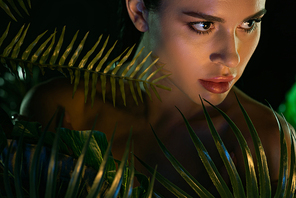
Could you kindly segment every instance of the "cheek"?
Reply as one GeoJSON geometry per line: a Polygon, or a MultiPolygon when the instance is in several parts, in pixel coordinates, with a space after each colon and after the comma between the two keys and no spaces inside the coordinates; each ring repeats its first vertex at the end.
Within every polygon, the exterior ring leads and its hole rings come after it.
{"type": "Polygon", "coordinates": [[[241,64],[243,68],[241,68],[242,70],[243,71],[247,64],[257,47],[260,39],[260,34],[261,30],[259,26],[256,31],[256,32],[251,33],[250,37],[249,38],[242,41],[241,52],[240,51],[241,60],[241,64]]]}

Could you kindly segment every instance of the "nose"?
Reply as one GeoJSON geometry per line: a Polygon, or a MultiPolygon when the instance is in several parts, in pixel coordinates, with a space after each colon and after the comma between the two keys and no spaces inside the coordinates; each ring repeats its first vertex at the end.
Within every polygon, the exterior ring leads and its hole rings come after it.
{"type": "Polygon", "coordinates": [[[210,60],[215,63],[224,65],[228,67],[236,67],[240,62],[240,56],[238,52],[238,43],[239,41],[237,37],[235,32],[233,33],[228,32],[224,34],[219,36],[215,41],[215,43],[214,52],[210,54],[210,60]]]}

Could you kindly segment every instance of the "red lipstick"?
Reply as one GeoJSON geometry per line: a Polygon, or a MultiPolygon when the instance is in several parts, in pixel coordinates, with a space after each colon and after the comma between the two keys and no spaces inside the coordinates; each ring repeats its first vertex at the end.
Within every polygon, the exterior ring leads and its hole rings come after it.
{"type": "Polygon", "coordinates": [[[210,92],[217,94],[219,94],[227,92],[231,87],[232,83],[234,79],[234,77],[232,76],[225,76],[221,77],[216,77],[208,79],[200,79],[198,80],[201,85],[207,90],[210,92]]]}

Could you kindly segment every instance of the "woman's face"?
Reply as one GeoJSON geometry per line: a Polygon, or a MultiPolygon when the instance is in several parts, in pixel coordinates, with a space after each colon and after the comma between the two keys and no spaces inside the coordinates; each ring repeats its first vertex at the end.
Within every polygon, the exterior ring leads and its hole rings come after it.
{"type": "Polygon", "coordinates": [[[172,91],[178,89],[190,98],[193,102],[200,103],[199,95],[216,105],[223,101],[234,84],[241,76],[245,68],[259,41],[261,27],[260,20],[263,16],[265,12],[265,0],[162,0],[162,4],[159,11],[154,12],[150,11],[147,16],[148,30],[144,35],[144,42],[147,48],[152,51],[154,55],[160,58],[160,62],[165,64],[164,71],[167,70],[172,74],[168,79],[172,87],[172,91]]]}

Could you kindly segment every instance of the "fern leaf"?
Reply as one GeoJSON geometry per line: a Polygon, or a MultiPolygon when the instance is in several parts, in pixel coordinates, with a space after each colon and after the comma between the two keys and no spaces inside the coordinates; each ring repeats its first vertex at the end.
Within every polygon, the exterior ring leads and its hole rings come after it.
{"type": "Polygon", "coordinates": [[[32,55],[31,60],[32,63],[35,63],[39,57],[41,53],[42,53],[46,46],[49,41],[51,40],[55,33],[54,33],[40,46],[36,52],[32,55]]]}
{"type": "Polygon", "coordinates": [[[25,25],[23,25],[17,34],[8,46],[4,49],[3,56],[6,57],[8,56],[13,48],[14,45],[16,44],[20,37],[23,31],[25,25]]]}
{"type": "Polygon", "coordinates": [[[138,101],[135,93],[134,86],[132,82],[133,81],[128,81],[130,88],[133,98],[136,103],[137,107],[138,105],[138,101]]]}
{"type": "Polygon", "coordinates": [[[146,83],[143,83],[144,88],[151,101],[152,101],[151,93],[150,92],[146,83]]]}
{"type": "Polygon", "coordinates": [[[134,48],[134,45],[121,60],[116,66],[113,70],[111,74],[113,75],[117,74],[118,70],[120,69],[123,64],[128,58],[131,54],[134,48]]]}
{"type": "MultiPolygon", "coordinates": [[[[42,53],[46,46],[49,41],[51,40],[55,33],[53,33],[38,49],[32,56],[31,59],[31,63],[35,63],[39,57],[41,53],[42,53]]],[[[43,68],[40,64],[39,67],[42,73],[43,76],[44,74],[45,73],[43,68]]]]}
{"type": "Polygon", "coordinates": [[[161,98],[156,89],[155,86],[152,85],[150,86],[153,91],[159,100],[162,102],[161,98]]]}
{"type": "Polygon", "coordinates": [[[110,78],[111,88],[112,94],[113,102],[114,108],[115,106],[116,92],[116,83],[115,85],[116,81],[115,78],[111,76],[110,78]]]}
{"type": "Polygon", "coordinates": [[[85,95],[85,104],[87,101],[88,94],[89,88],[89,82],[90,72],[89,71],[85,71],[84,76],[84,77],[85,93],[84,91],[85,95]]]}
{"type": "Polygon", "coordinates": [[[79,84],[80,78],[80,72],[82,71],[78,70],[75,70],[75,78],[73,91],[72,98],[74,97],[76,91],[79,84]]]}
{"type": "Polygon", "coordinates": [[[65,51],[60,59],[59,64],[60,65],[64,65],[64,63],[65,61],[72,49],[76,39],[78,35],[79,31],[78,30],[72,39],[71,43],[69,44],[65,51]]]}
{"type": "MultiPolygon", "coordinates": [[[[107,45],[109,40],[109,36],[108,36],[105,42],[104,43],[104,44],[100,51],[95,58],[96,59],[98,59],[98,61],[101,57],[107,45]]],[[[104,64],[99,63],[95,70],[97,71],[95,72],[99,72],[101,69],[103,65],[104,64]]],[[[91,63],[92,65],[93,60],[91,63]]]]}
{"type": "Polygon", "coordinates": [[[5,31],[1,37],[0,40],[0,48],[2,44],[6,37],[7,37],[9,30],[11,22],[10,21],[5,31]]]}
{"type": "Polygon", "coordinates": [[[13,0],[7,0],[8,2],[15,12],[17,12],[18,15],[22,17],[23,17],[15,4],[13,0]]]}
{"type": "Polygon", "coordinates": [[[13,14],[11,12],[8,6],[6,6],[8,5],[4,3],[3,0],[0,0],[0,6],[13,20],[17,21],[13,14]]]}
{"type": "MultiPolygon", "coordinates": [[[[87,71],[88,70],[94,69],[93,68],[95,64],[101,57],[101,54],[100,56],[96,56],[90,63],[87,67],[87,71]]],[[[104,35],[101,35],[96,43],[90,51],[89,50],[90,56],[95,50],[96,48],[97,50],[97,47],[101,41],[101,40],[103,36],[104,35]]]]}
{"type": "MultiPolygon", "coordinates": [[[[110,48],[112,49],[109,49],[105,56],[104,56],[98,65],[96,70],[98,70],[98,68],[102,67],[102,66],[106,61],[113,50],[116,44],[117,44],[117,40],[112,47],[110,48]]],[[[108,71],[109,71],[112,65],[110,65],[110,68],[108,65],[104,70],[105,75],[108,71]]]]}
{"type": "Polygon", "coordinates": [[[158,57],[157,59],[153,61],[151,65],[146,68],[139,76],[138,78],[139,80],[143,78],[146,73],[147,75],[147,73],[152,67],[153,66],[154,66],[159,59],[158,57]]]}
{"type": "Polygon", "coordinates": [[[137,65],[135,69],[129,77],[132,78],[133,78],[142,67],[152,52],[150,52],[142,61],[139,65],[137,65]]]}
{"type": "Polygon", "coordinates": [[[25,5],[23,0],[18,0],[18,1],[20,5],[26,13],[28,16],[29,14],[29,13],[25,5]]]}
{"type": "Polygon", "coordinates": [[[53,48],[53,46],[55,42],[56,30],[55,31],[53,35],[52,41],[48,48],[47,49],[43,54],[40,59],[39,63],[42,64],[44,64],[47,60],[51,51],[53,48]]]}
{"type": "Polygon", "coordinates": [[[126,99],[124,87],[124,83],[123,79],[119,79],[119,84],[122,97],[122,98],[124,102],[125,107],[126,105],[126,99]]]}
{"type": "Polygon", "coordinates": [[[137,91],[142,102],[143,104],[143,100],[142,91],[140,85],[140,84],[137,80],[136,85],[137,91]]]}
{"type": "MultiPolygon", "coordinates": [[[[123,76],[125,76],[126,75],[129,70],[130,72],[130,68],[134,65],[136,60],[138,59],[142,52],[144,48],[144,46],[139,52],[133,59],[123,72],[122,75],[123,76]]],[[[132,77],[131,75],[130,77],[132,77]]]]}
{"type": "Polygon", "coordinates": [[[159,68],[150,74],[145,80],[148,81],[157,73],[164,67],[161,67],[159,68]]]}
{"type": "Polygon", "coordinates": [[[29,24],[23,33],[21,37],[15,46],[12,52],[11,58],[12,57],[14,59],[18,57],[20,49],[20,48],[22,45],[25,37],[27,33],[28,29],[30,25],[31,24],[29,24]]]}
{"type": "Polygon", "coordinates": [[[37,37],[26,49],[23,53],[21,59],[26,61],[28,58],[31,52],[34,47],[43,36],[47,31],[45,31],[45,32],[37,36],[37,37]]]}
{"type": "Polygon", "coordinates": [[[105,104],[105,100],[106,88],[106,76],[104,75],[100,75],[101,82],[101,86],[102,92],[103,101],[105,104]]]}
{"type": "MultiPolygon", "coordinates": [[[[80,43],[76,50],[76,51],[73,56],[75,56],[75,59],[78,58],[84,46],[86,39],[88,36],[89,32],[87,32],[84,37],[82,41],[80,43]]],[[[85,65],[86,61],[87,61],[90,54],[88,53],[80,62],[78,68],[83,68],[85,65]]]]}
{"type": "MultiPolygon", "coordinates": [[[[61,47],[63,43],[63,40],[65,32],[65,26],[64,26],[58,42],[53,53],[49,62],[50,65],[54,65],[55,64],[59,54],[61,47]]],[[[70,60],[69,66],[71,66],[71,62],[70,60]]]]}
{"type": "Polygon", "coordinates": [[[94,104],[96,93],[96,86],[98,78],[98,73],[93,73],[92,76],[92,85],[91,98],[91,102],[93,108],[94,104]]]}

